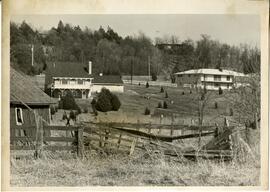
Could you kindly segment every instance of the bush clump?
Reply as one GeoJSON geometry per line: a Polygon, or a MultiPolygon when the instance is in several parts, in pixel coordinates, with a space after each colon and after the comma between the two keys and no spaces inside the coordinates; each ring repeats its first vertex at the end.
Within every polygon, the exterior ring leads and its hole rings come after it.
{"type": "Polygon", "coordinates": [[[165,100],[163,103],[163,108],[166,109],[168,108],[168,106],[165,100]]]}
{"type": "Polygon", "coordinates": [[[98,95],[98,98],[95,105],[96,110],[103,112],[112,111],[112,110],[117,111],[118,111],[121,105],[121,103],[118,97],[110,92],[108,89],[104,88],[103,87],[101,91],[98,95]]]}
{"type": "Polygon", "coordinates": [[[50,108],[51,115],[54,115],[56,112],[55,108],[56,107],[52,106],[50,108]]]}
{"type": "Polygon", "coordinates": [[[70,119],[73,119],[71,120],[76,121],[76,115],[74,111],[72,110],[71,110],[69,115],[70,119]]]}
{"type": "Polygon", "coordinates": [[[218,107],[218,103],[216,102],[214,104],[216,110],[218,107]]]}
{"type": "Polygon", "coordinates": [[[144,113],[144,115],[150,115],[150,109],[147,107],[146,106],[144,113]]]}
{"type": "Polygon", "coordinates": [[[223,93],[223,91],[221,87],[219,87],[219,95],[222,95],[223,93]]]}
{"type": "Polygon", "coordinates": [[[69,119],[68,118],[65,110],[62,117],[62,121],[63,120],[69,119]]]}
{"type": "Polygon", "coordinates": [[[146,86],[146,88],[149,88],[149,83],[147,81],[146,86]]]}
{"type": "Polygon", "coordinates": [[[71,92],[69,90],[65,96],[61,98],[62,104],[62,108],[66,110],[77,110],[79,108],[71,92]]]}
{"type": "Polygon", "coordinates": [[[163,93],[164,92],[164,88],[162,87],[161,86],[160,93],[163,93]]]}
{"type": "Polygon", "coordinates": [[[168,94],[166,90],[165,94],[165,98],[168,98],[168,94]]]}
{"type": "Polygon", "coordinates": [[[233,110],[234,109],[230,108],[230,116],[233,116],[233,110]]]}
{"type": "Polygon", "coordinates": [[[184,91],[183,90],[182,95],[185,95],[184,91]]]}

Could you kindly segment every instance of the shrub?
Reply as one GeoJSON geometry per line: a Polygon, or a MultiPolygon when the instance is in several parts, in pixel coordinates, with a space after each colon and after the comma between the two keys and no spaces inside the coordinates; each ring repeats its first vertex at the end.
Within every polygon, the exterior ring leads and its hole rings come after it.
{"type": "Polygon", "coordinates": [[[163,103],[163,108],[166,109],[168,108],[168,106],[165,100],[163,103]]]}
{"type": "Polygon", "coordinates": [[[112,110],[117,111],[118,111],[121,105],[121,103],[119,99],[116,95],[112,94],[111,102],[112,106],[112,110]]]}
{"type": "Polygon", "coordinates": [[[168,98],[168,94],[166,90],[165,94],[165,98],[168,98]]]}
{"type": "Polygon", "coordinates": [[[149,83],[147,81],[146,86],[146,88],[149,88],[149,83]]]}
{"type": "Polygon", "coordinates": [[[158,108],[162,108],[162,103],[160,102],[159,101],[157,109],[158,108]]]}
{"type": "Polygon", "coordinates": [[[150,115],[150,110],[147,106],[145,109],[144,115],[150,115]]]}
{"type": "Polygon", "coordinates": [[[63,105],[63,109],[68,110],[76,110],[78,109],[78,105],[77,105],[73,96],[71,92],[69,90],[66,95],[63,97],[62,98],[63,105]]]}
{"type": "Polygon", "coordinates": [[[162,87],[161,86],[160,92],[163,93],[164,92],[164,88],[162,87]]]}
{"type": "Polygon", "coordinates": [[[223,91],[221,87],[219,87],[219,95],[223,94],[223,91]]]}
{"type": "Polygon", "coordinates": [[[190,90],[190,94],[192,94],[192,90],[190,90]]]}
{"type": "Polygon", "coordinates": [[[64,111],[62,118],[62,120],[64,120],[68,119],[66,112],[64,111]]]}
{"type": "Polygon", "coordinates": [[[214,106],[215,104],[215,109],[219,108],[218,107],[218,103],[216,101],[215,103],[214,106]]]}
{"type": "Polygon", "coordinates": [[[78,113],[76,114],[81,114],[81,108],[79,106],[76,111],[78,113]]]}
{"type": "Polygon", "coordinates": [[[141,86],[140,81],[138,85],[140,86],[140,84],[141,86]]]}
{"type": "MultiPolygon", "coordinates": [[[[99,111],[105,112],[113,110],[118,111],[121,105],[121,103],[118,97],[110,92],[108,89],[104,88],[103,87],[100,93],[99,92],[98,98],[96,102],[97,103],[91,106],[95,106],[95,109],[99,111]]],[[[92,101],[92,103],[94,102],[96,101],[92,101]]]]}
{"type": "Polygon", "coordinates": [[[156,73],[152,73],[151,78],[152,76],[152,81],[156,81],[157,80],[157,76],[156,73]]]}
{"type": "Polygon", "coordinates": [[[88,113],[88,108],[86,106],[83,110],[83,113],[88,113]]]}
{"type": "Polygon", "coordinates": [[[96,107],[96,103],[97,103],[95,98],[94,97],[91,103],[93,111],[93,112],[95,115],[96,117],[98,113],[97,112],[96,107]]]}
{"type": "Polygon", "coordinates": [[[185,95],[184,91],[183,90],[182,95],[185,95]]]}
{"type": "Polygon", "coordinates": [[[70,119],[75,120],[76,119],[76,115],[72,109],[70,112],[69,118],[70,116],[70,119]]]}
{"type": "Polygon", "coordinates": [[[230,116],[233,116],[233,110],[234,109],[230,108],[230,116]]]}
{"type": "Polygon", "coordinates": [[[54,115],[56,112],[55,108],[56,107],[52,106],[50,108],[51,115],[54,115]]]}
{"type": "Polygon", "coordinates": [[[101,92],[98,95],[98,99],[96,105],[96,109],[99,111],[105,112],[113,110],[112,109],[111,98],[111,94],[109,90],[108,89],[102,88],[101,92]]]}

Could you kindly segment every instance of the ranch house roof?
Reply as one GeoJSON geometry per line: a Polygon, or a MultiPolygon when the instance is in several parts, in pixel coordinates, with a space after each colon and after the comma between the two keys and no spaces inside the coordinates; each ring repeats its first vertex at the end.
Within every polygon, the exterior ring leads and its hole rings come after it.
{"type": "Polygon", "coordinates": [[[191,69],[193,70],[182,71],[184,72],[179,72],[175,73],[175,75],[188,74],[199,74],[216,75],[220,75],[237,76],[246,76],[242,73],[236,72],[231,70],[227,70],[223,69],[224,70],[214,69],[191,69]]]}

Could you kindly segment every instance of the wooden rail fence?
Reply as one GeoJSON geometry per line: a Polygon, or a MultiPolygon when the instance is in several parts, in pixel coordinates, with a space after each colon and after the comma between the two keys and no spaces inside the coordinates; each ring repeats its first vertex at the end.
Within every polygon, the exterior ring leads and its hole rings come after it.
{"type": "Polygon", "coordinates": [[[10,149],[13,150],[35,150],[35,157],[40,157],[42,154],[42,150],[50,150],[54,151],[61,150],[72,150],[77,151],[77,155],[82,158],[84,153],[83,132],[83,127],[75,126],[39,126],[39,129],[36,128],[36,126],[29,126],[27,127],[14,127],[10,128],[14,131],[11,131],[10,140],[11,144],[10,149]],[[59,137],[44,136],[44,130],[49,131],[66,131],[76,133],[71,137],[65,137],[63,136],[59,137]],[[15,133],[19,131],[20,132],[32,133],[31,134],[27,134],[23,136],[17,136],[15,133]],[[63,143],[59,145],[45,145],[49,142],[63,143]],[[66,143],[70,143],[69,145],[65,145],[66,143]],[[21,143],[23,145],[18,145],[21,143]]]}

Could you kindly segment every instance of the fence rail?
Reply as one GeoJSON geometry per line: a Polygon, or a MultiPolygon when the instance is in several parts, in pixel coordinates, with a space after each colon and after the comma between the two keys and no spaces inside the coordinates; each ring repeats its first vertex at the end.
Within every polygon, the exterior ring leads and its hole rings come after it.
{"type": "MultiPolygon", "coordinates": [[[[229,126],[226,120],[224,126],[218,127],[217,125],[213,126],[178,125],[172,124],[168,125],[152,124],[144,124],[136,123],[138,124],[126,123],[82,123],[81,125],[73,126],[52,126],[44,125],[40,119],[36,126],[22,127],[12,127],[11,135],[10,139],[11,143],[11,150],[35,150],[35,157],[42,153],[42,150],[50,150],[54,151],[61,150],[76,150],[79,157],[83,158],[84,151],[84,147],[89,148],[95,147],[100,149],[110,147],[117,149],[122,148],[126,150],[131,154],[133,154],[135,149],[143,148],[145,144],[150,145],[154,143],[171,151],[172,146],[174,148],[178,146],[173,145],[173,141],[191,138],[201,137],[214,135],[214,139],[213,139],[201,149],[207,151],[208,155],[215,154],[223,154],[220,150],[231,149],[231,142],[227,142],[234,128],[233,126],[229,126]],[[45,134],[45,131],[53,131],[65,131],[71,133],[72,137],[64,136],[51,137],[45,134]],[[20,131],[31,130],[30,135],[20,136],[15,134],[18,130],[20,131]],[[64,146],[52,143],[50,142],[63,143],[70,143],[71,145],[64,146]],[[185,130],[193,130],[188,134],[183,134],[185,130]],[[165,135],[163,130],[168,130],[165,135]],[[158,130],[154,134],[153,130],[158,130]],[[17,145],[21,143],[24,145],[17,145]]],[[[194,151],[189,151],[186,156],[190,156],[194,155],[194,151]]],[[[201,151],[201,155],[206,151],[201,151]]],[[[224,154],[229,156],[229,152],[224,154]]]]}
{"type": "Polygon", "coordinates": [[[11,144],[10,149],[13,150],[35,150],[35,154],[39,156],[41,155],[43,149],[44,150],[50,150],[54,151],[63,150],[76,150],[78,155],[78,156],[82,157],[83,153],[84,153],[83,136],[83,128],[78,126],[51,126],[46,125],[42,126],[39,126],[38,130],[37,127],[33,126],[25,127],[27,126],[21,127],[12,127],[11,129],[11,133],[10,138],[11,144]],[[73,137],[53,137],[44,135],[44,131],[49,131],[47,130],[52,131],[50,130],[63,131],[72,131],[75,133],[73,137]],[[71,143],[71,146],[48,145],[44,145],[43,146],[44,142],[54,142],[67,143],[71,143]],[[31,130],[31,134],[22,136],[18,136],[15,134],[17,130],[21,131],[22,130],[28,132],[31,130]],[[25,144],[23,145],[17,145],[18,141],[22,142],[25,144]],[[27,143],[30,142],[32,143],[27,143]]]}

